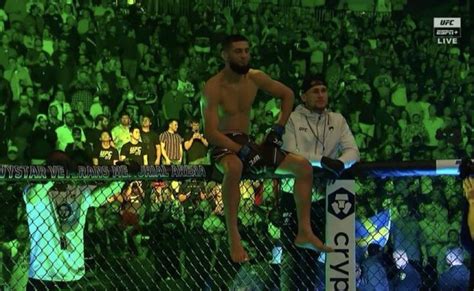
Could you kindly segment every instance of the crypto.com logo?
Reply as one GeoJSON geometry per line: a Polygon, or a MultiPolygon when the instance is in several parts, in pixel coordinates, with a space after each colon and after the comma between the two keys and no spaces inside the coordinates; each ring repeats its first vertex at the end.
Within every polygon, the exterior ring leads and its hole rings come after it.
{"type": "Polygon", "coordinates": [[[354,211],[355,198],[354,194],[344,188],[340,188],[328,195],[328,211],[333,215],[342,220],[351,215],[354,211]]]}

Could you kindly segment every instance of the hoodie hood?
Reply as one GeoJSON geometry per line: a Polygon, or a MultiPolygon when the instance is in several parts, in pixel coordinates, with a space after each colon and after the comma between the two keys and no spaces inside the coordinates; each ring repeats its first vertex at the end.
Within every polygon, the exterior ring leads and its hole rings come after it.
{"type": "Polygon", "coordinates": [[[329,112],[326,108],[322,113],[318,113],[313,111],[311,111],[308,109],[302,104],[301,104],[297,106],[294,111],[310,119],[317,119],[321,117],[325,117],[329,112]]]}

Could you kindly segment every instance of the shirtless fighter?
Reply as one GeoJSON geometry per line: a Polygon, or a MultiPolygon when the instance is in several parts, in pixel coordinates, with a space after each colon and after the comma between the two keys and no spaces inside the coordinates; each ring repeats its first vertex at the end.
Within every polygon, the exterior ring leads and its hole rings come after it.
{"type": "Polygon", "coordinates": [[[292,111],[294,96],[292,90],[281,83],[272,79],[262,71],[249,69],[250,51],[248,39],[241,35],[230,35],[223,41],[221,55],[225,62],[225,67],[219,72],[208,80],[203,90],[203,97],[201,101],[202,112],[204,117],[205,135],[213,147],[212,156],[218,168],[223,174],[222,188],[226,223],[230,248],[230,255],[233,262],[239,263],[247,261],[249,257],[242,245],[238,227],[238,210],[240,199],[240,192],[239,185],[241,178],[242,172],[252,172],[265,166],[275,169],[276,174],[291,174],[295,176],[294,198],[296,203],[298,223],[298,230],[295,242],[296,246],[330,253],[333,249],[327,246],[313,233],[310,222],[311,192],[313,175],[312,166],[305,158],[291,153],[287,153],[280,149],[285,125],[292,111]],[[269,130],[263,144],[257,145],[251,141],[248,135],[250,124],[250,113],[256,94],[260,88],[271,95],[281,99],[281,112],[277,122],[269,130]]]}

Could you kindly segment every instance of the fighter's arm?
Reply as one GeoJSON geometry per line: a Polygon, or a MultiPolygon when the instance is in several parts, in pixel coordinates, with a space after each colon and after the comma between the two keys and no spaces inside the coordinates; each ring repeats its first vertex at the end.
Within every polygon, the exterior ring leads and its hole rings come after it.
{"type": "Polygon", "coordinates": [[[294,94],[292,90],[281,82],[274,80],[269,76],[263,72],[259,70],[253,70],[249,73],[252,79],[259,89],[266,91],[270,95],[275,97],[281,99],[281,111],[277,123],[280,125],[285,126],[293,109],[294,99],[294,94]]]}
{"type": "Polygon", "coordinates": [[[201,110],[204,120],[204,133],[208,141],[212,144],[219,147],[226,148],[237,153],[240,150],[241,146],[229,138],[218,130],[218,113],[219,97],[218,90],[215,85],[211,83],[213,81],[208,81],[203,89],[203,93],[201,99],[201,110]]]}
{"type": "Polygon", "coordinates": [[[297,148],[296,147],[296,135],[295,126],[293,120],[290,115],[290,118],[286,124],[285,127],[285,132],[283,136],[283,144],[282,148],[287,151],[289,152],[296,153],[297,148]]]}

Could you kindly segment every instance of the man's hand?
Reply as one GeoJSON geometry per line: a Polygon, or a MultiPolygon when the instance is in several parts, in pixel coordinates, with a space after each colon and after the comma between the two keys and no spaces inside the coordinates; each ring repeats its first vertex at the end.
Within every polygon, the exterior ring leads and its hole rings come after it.
{"type": "Polygon", "coordinates": [[[257,174],[260,172],[259,168],[264,165],[263,164],[263,158],[261,154],[255,146],[255,145],[251,143],[246,143],[248,144],[243,145],[237,154],[240,159],[243,163],[244,167],[244,170],[248,170],[252,173],[257,174]]]}
{"type": "Polygon", "coordinates": [[[470,177],[463,179],[463,184],[464,192],[465,196],[469,203],[474,203],[474,178],[470,177]]]}
{"type": "Polygon", "coordinates": [[[343,162],[337,159],[334,159],[323,156],[321,160],[321,164],[322,168],[328,171],[337,177],[339,177],[345,167],[343,162]]]}
{"type": "Polygon", "coordinates": [[[267,132],[267,134],[265,139],[265,143],[268,144],[272,145],[276,147],[281,148],[283,144],[283,140],[282,137],[283,135],[285,130],[284,126],[278,124],[274,124],[267,132]]]}

